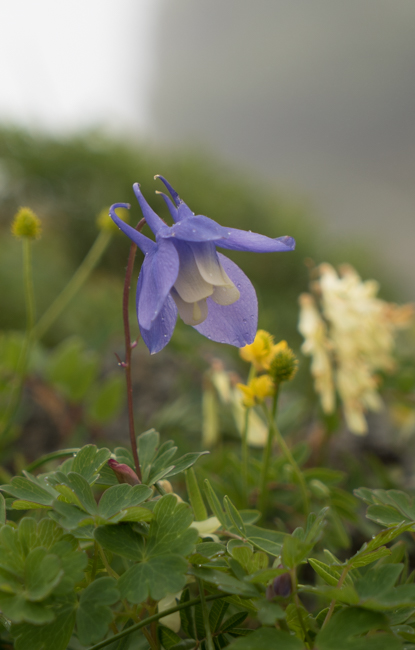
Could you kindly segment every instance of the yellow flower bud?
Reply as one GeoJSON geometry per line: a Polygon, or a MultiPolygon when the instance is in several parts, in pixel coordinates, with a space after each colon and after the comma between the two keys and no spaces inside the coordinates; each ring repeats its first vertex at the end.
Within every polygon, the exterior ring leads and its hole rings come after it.
{"type": "Polygon", "coordinates": [[[298,361],[294,353],[291,348],[289,348],[286,341],[282,341],[273,347],[274,353],[269,369],[269,373],[276,385],[284,381],[288,381],[292,380],[296,373],[298,368],[298,361]]]}
{"type": "Polygon", "coordinates": [[[12,234],[18,238],[39,239],[42,229],[40,220],[34,212],[29,207],[22,207],[16,214],[13,220],[11,228],[12,234]]]}
{"type": "Polygon", "coordinates": [[[270,375],[263,375],[259,377],[254,377],[247,385],[241,384],[236,384],[243,394],[243,405],[247,408],[263,403],[266,397],[274,396],[275,391],[275,387],[270,375]]]}

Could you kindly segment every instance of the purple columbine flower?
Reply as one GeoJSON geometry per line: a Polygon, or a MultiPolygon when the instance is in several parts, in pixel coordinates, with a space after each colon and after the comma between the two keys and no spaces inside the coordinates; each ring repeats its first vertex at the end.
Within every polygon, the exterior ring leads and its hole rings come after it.
{"type": "Polygon", "coordinates": [[[157,176],[164,184],[173,199],[162,193],[174,223],[170,227],[154,212],[144,198],[137,182],[133,187],[144,217],[155,236],[154,242],[121,220],[115,213],[116,208],[130,208],[129,204],[117,203],[110,208],[110,215],[119,228],[138,246],[145,256],[137,284],[137,317],[143,340],[152,354],[164,348],[170,340],[174,329],[178,312],[184,322],[194,327],[203,335],[212,340],[241,347],[253,342],[257,328],[258,308],[255,290],[250,281],[235,263],[216,251],[216,246],[227,249],[262,253],[288,251],[295,249],[295,240],[288,236],[272,239],[259,234],[222,226],[205,216],[195,215],[181,199],[177,193],[163,177],[157,176]]]}

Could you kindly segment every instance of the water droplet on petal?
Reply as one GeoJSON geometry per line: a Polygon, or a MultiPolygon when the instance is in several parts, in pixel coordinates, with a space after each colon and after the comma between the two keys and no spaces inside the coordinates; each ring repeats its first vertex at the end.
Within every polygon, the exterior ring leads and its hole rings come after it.
{"type": "Polygon", "coordinates": [[[244,318],[243,321],[244,324],[248,323],[247,322],[246,318],[244,318]]]}

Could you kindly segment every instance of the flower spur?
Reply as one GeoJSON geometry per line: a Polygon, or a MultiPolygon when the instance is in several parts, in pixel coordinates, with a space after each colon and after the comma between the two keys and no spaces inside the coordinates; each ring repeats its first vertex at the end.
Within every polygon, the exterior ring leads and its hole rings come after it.
{"type": "Polygon", "coordinates": [[[289,251],[295,248],[295,240],[289,236],[272,239],[259,234],[222,226],[205,216],[194,214],[165,179],[158,175],[172,197],[160,192],[165,201],[174,223],[170,227],[154,212],[142,195],[139,184],[135,183],[133,188],[146,222],[155,236],[155,242],[127,224],[116,215],[116,208],[130,208],[129,204],[117,203],[110,208],[110,215],[118,227],[138,246],[145,256],[138,280],[136,305],[138,322],[143,339],[151,353],[156,353],[165,347],[173,334],[178,312],[184,322],[192,326],[209,339],[241,347],[253,342],[257,328],[258,308],[255,290],[250,281],[237,265],[216,250],[216,246],[232,250],[256,252],[276,252],[289,251]]]}

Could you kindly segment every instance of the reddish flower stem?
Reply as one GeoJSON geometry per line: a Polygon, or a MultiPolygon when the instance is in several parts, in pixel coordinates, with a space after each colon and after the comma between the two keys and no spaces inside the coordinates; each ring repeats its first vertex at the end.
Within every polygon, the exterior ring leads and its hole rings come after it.
{"type": "MultiPolygon", "coordinates": [[[[141,483],[142,477],[138,454],[134,423],[133,400],[133,394],[131,372],[131,361],[132,349],[129,319],[129,294],[137,247],[136,243],[131,243],[128,261],[125,278],[123,296],[123,317],[125,345],[125,361],[121,364],[124,368],[126,377],[130,440],[135,467],[137,475],[141,483]]],[[[136,228],[139,233],[145,224],[145,219],[141,219],[136,228]]]]}

